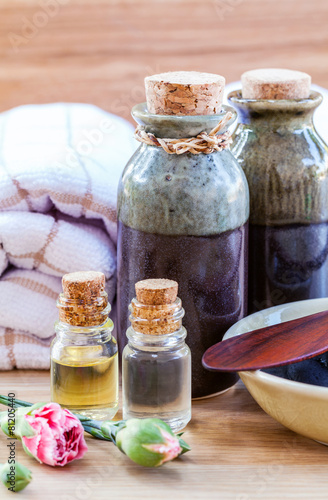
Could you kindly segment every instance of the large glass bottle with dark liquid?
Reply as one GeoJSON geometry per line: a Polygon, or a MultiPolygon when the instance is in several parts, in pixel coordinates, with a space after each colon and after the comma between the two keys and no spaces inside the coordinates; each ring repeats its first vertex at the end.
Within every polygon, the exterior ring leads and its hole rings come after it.
{"type": "Polygon", "coordinates": [[[249,312],[254,312],[264,308],[293,301],[328,296],[328,149],[313,127],[313,112],[323,99],[319,92],[311,92],[309,98],[301,99],[258,100],[242,98],[240,90],[229,94],[229,100],[239,110],[239,123],[236,129],[232,151],[246,174],[249,185],[251,202],[249,236],[249,312]]]}
{"type": "MultiPolygon", "coordinates": [[[[179,282],[179,293],[186,312],[184,324],[189,333],[189,344],[192,354],[192,397],[202,397],[224,391],[236,382],[236,375],[211,373],[203,369],[201,359],[206,349],[220,340],[227,329],[246,314],[247,258],[247,227],[249,212],[249,199],[247,181],[241,169],[229,150],[207,154],[168,154],[161,148],[142,144],[124,170],[119,187],[118,204],[118,311],[119,342],[121,351],[126,341],[125,333],[129,324],[128,306],[134,296],[134,286],[137,281],[149,278],[168,278],[179,282]]],[[[231,108],[225,106],[220,114],[204,116],[161,116],[149,113],[145,103],[133,108],[133,116],[138,123],[143,125],[157,137],[183,138],[195,136],[204,130],[208,132],[214,127],[231,108]]]]}

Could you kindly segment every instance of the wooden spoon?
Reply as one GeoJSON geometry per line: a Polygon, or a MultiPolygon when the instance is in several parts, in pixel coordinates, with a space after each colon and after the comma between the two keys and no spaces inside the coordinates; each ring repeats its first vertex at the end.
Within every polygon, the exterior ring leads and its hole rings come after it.
{"type": "Polygon", "coordinates": [[[266,327],[225,340],[214,345],[205,352],[202,359],[203,366],[210,371],[219,371],[230,372],[261,369],[286,365],[314,357],[328,351],[328,310],[311,315],[266,327]]]}

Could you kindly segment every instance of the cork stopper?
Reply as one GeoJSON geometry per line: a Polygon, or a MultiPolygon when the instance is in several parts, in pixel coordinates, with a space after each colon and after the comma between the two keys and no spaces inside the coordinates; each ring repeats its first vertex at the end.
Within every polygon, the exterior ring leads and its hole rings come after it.
{"type": "Polygon", "coordinates": [[[104,274],[100,272],[90,271],[84,272],[76,272],[63,275],[62,282],[63,291],[67,299],[74,299],[87,300],[91,298],[99,295],[105,288],[105,278],[104,274]]]}
{"type": "Polygon", "coordinates": [[[110,307],[105,289],[105,277],[102,272],[87,271],[85,272],[78,272],[65,274],[62,279],[63,292],[59,297],[57,304],[59,311],[59,320],[68,324],[76,326],[96,326],[101,324],[107,320],[110,307]]]}
{"type": "Polygon", "coordinates": [[[301,99],[308,98],[310,94],[311,76],[303,72],[296,71],[285,69],[258,69],[245,72],[241,77],[242,85],[242,97],[246,99],[261,99],[270,100],[293,99],[301,99]]]}
{"type": "Polygon", "coordinates": [[[145,78],[146,95],[148,111],[153,114],[170,115],[205,115],[218,114],[221,109],[225,84],[225,78],[219,75],[207,73],[180,71],[182,72],[170,72],[153,75],[145,78]]]}
{"type": "Polygon", "coordinates": [[[135,286],[137,300],[143,304],[150,305],[159,305],[172,304],[176,300],[178,291],[178,284],[176,281],[165,279],[147,279],[136,283],[135,286]]]}
{"type": "Polygon", "coordinates": [[[137,298],[132,300],[130,307],[131,314],[130,319],[133,328],[139,332],[148,335],[160,335],[173,333],[181,328],[184,311],[181,305],[181,300],[177,297],[178,287],[178,283],[174,281],[165,279],[147,279],[149,280],[140,281],[135,285],[137,298]]]}

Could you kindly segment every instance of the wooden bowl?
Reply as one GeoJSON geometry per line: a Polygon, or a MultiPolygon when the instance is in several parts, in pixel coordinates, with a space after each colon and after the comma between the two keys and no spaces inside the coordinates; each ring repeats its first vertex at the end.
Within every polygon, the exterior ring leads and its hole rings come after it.
{"type": "MultiPolygon", "coordinates": [[[[319,386],[286,379],[260,370],[239,372],[240,377],[250,393],[264,411],[286,427],[304,436],[317,441],[328,446],[328,387],[319,386]]],[[[241,320],[230,328],[225,334],[224,339],[239,335],[260,328],[276,324],[280,322],[291,320],[328,309],[328,298],[322,298],[290,303],[270,308],[251,315],[241,320]]]]}

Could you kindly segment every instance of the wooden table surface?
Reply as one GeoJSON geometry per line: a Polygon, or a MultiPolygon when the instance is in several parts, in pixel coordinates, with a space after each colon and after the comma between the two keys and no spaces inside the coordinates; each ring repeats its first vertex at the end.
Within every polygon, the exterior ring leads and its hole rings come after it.
{"type": "Polygon", "coordinates": [[[260,67],[285,67],[309,72],[316,84],[328,87],[328,2],[324,0],[206,0],[0,0],[0,111],[22,104],[67,101],[92,103],[129,119],[131,106],[144,100],[143,80],[146,75],[171,70],[193,70],[219,73],[225,76],[228,82],[238,79],[245,70],[260,67]],[[48,14],[42,6],[48,3],[54,5],[48,14]]]}
{"type": "MultiPolygon", "coordinates": [[[[192,451],[182,457],[157,469],[147,469],[134,464],[110,443],[99,441],[87,435],[88,452],[83,459],[72,463],[63,468],[54,468],[39,464],[24,453],[20,443],[16,446],[16,458],[32,470],[34,479],[21,495],[28,500],[56,499],[60,500],[175,499],[263,500],[308,499],[320,500],[328,497],[328,452],[327,447],[297,435],[283,427],[263,412],[249,394],[242,383],[238,383],[233,389],[217,397],[193,402],[193,417],[185,432],[184,438],[192,447],[192,451]]],[[[15,392],[16,398],[34,402],[49,400],[49,372],[23,371],[2,372],[0,379],[0,394],[15,392]]],[[[6,461],[6,436],[0,434],[0,463],[6,461]]],[[[0,485],[0,500],[14,497],[0,485]]]]}

